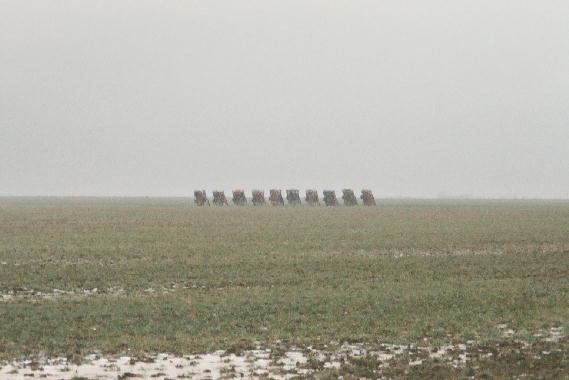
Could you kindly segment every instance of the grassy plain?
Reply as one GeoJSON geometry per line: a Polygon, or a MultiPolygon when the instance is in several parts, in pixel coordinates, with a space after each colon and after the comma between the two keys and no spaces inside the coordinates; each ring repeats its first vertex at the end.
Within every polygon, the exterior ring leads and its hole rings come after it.
{"type": "MultiPolygon", "coordinates": [[[[0,295],[0,357],[13,358],[36,354],[78,356],[97,351],[103,353],[200,352],[218,349],[240,350],[259,344],[266,346],[321,346],[344,342],[438,345],[474,341],[481,345],[514,345],[516,338],[545,350],[534,334],[555,327],[567,329],[569,320],[569,201],[380,201],[377,207],[259,207],[196,208],[186,199],[0,198],[0,295]],[[514,336],[504,337],[503,325],[514,331],[514,336]]],[[[532,366],[540,374],[568,365],[566,337],[546,346],[564,354],[545,367],[532,366]]],[[[498,354],[495,361],[485,366],[503,370],[498,354]]]]}

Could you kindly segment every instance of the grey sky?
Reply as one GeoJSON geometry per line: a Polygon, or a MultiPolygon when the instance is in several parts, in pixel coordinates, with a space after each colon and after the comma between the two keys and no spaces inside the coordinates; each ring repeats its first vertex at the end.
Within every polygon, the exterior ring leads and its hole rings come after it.
{"type": "Polygon", "coordinates": [[[190,195],[194,188],[214,189],[287,187],[312,188],[371,187],[377,196],[435,197],[442,194],[487,197],[569,197],[569,4],[566,0],[322,1],[237,1],[1,1],[0,9],[0,195],[190,195]]]}

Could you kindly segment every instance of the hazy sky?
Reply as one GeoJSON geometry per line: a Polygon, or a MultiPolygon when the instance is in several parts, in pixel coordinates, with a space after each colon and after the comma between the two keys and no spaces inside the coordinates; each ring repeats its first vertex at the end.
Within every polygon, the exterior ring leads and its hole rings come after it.
{"type": "Polygon", "coordinates": [[[461,0],[294,1],[290,0],[118,1],[0,1],[0,195],[190,195],[194,189],[271,188],[372,188],[377,196],[437,197],[443,194],[488,197],[569,197],[569,2],[565,0],[461,0]]]}

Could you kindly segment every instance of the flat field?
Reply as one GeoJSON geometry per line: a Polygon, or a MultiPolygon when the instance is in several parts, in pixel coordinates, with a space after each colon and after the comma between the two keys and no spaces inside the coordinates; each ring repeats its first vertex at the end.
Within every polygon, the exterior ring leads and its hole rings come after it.
{"type": "Polygon", "coordinates": [[[345,344],[379,350],[385,345],[404,345],[411,351],[392,357],[386,367],[370,355],[344,359],[339,366],[326,366],[313,360],[304,376],[323,377],[421,377],[428,376],[453,377],[474,376],[513,377],[525,374],[557,378],[569,372],[568,341],[565,335],[569,320],[569,201],[446,201],[380,200],[377,207],[193,207],[191,199],[0,198],[0,358],[6,362],[28,357],[52,357],[83,358],[86,354],[143,356],[159,353],[183,355],[221,350],[236,354],[256,347],[279,352],[295,349],[335,353],[345,344]],[[447,345],[460,348],[467,358],[440,360],[427,354],[447,345]]]}

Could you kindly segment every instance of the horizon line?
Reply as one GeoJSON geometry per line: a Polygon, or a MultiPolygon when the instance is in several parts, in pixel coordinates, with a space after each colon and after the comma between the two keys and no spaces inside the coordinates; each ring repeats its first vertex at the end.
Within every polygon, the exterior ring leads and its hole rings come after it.
{"type": "MultiPolygon", "coordinates": [[[[476,196],[446,196],[436,197],[406,196],[399,196],[379,197],[375,196],[374,198],[378,200],[470,200],[474,201],[479,200],[487,200],[491,201],[495,200],[512,201],[569,201],[569,197],[564,198],[556,197],[536,197],[514,196],[503,197],[491,196],[486,197],[476,196]]],[[[126,199],[130,198],[135,199],[194,199],[194,195],[188,195],[0,195],[0,199],[5,198],[50,198],[54,199],[58,198],[93,199],[126,199]]]]}

